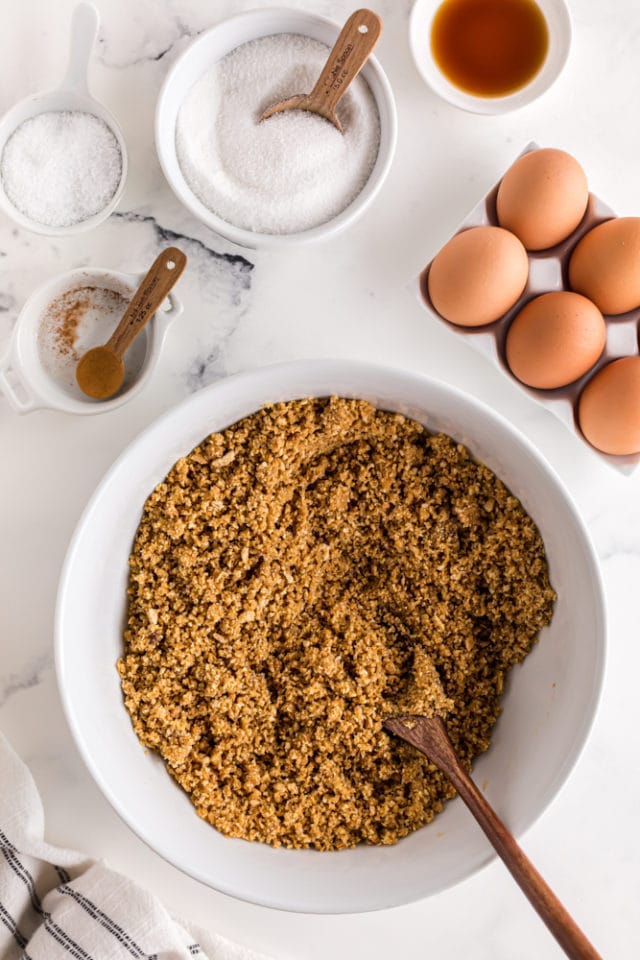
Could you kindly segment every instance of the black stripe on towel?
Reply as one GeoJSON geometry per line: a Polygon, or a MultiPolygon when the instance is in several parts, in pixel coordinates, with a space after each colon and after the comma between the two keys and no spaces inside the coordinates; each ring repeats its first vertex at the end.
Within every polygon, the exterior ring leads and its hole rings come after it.
{"type": "Polygon", "coordinates": [[[3,903],[0,900],[0,921],[5,925],[12,935],[20,948],[24,949],[26,946],[28,941],[20,931],[17,926],[16,922],[5,907],[3,903]]]}
{"type": "MultiPolygon", "coordinates": [[[[88,914],[117,939],[120,944],[124,947],[138,960],[157,960],[157,954],[150,955],[146,953],[118,923],[108,916],[87,898],[78,891],[65,885],[71,880],[65,869],[53,865],[61,880],[64,876],[64,885],[58,888],[60,892],[73,898],[88,914]]],[[[41,915],[48,918],[51,916],[43,910],[32,877],[17,856],[18,851],[0,830],[0,838],[8,849],[13,854],[12,858],[26,876],[20,876],[29,889],[31,901],[34,908],[41,915]]],[[[59,930],[62,936],[68,936],[51,921],[54,927],[59,930]]],[[[76,945],[80,951],[82,948],[76,945]]]]}
{"type": "Polygon", "coordinates": [[[93,960],[93,958],[60,927],[55,922],[47,911],[43,910],[33,879],[27,868],[21,862],[13,846],[0,829],[1,850],[10,868],[14,873],[24,884],[28,891],[33,909],[43,918],[45,930],[78,960],[93,960]]]}
{"type": "Polygon", "coordinates": [[[51,919],[49,915],[45,915],[43,926],[47,933],[63,947],[63,949],[77,960],[90,960],[89,955],[56,924],[51,919]]]}
{"type": "MultiPolygon", "coordinates": [[[[14,848],[9,844],[3,843],[1,850],[10,868],[19,879],[23,882],[27,889],[32,907],[38,914],[43,915],[41,903],[34,885],[32,877],[20,861],[14,852],[14,848]]],[[[4,840],[4,836],[0,830],[0,839],[4,840]]]]}
{"type": "Polygon", "coordinates": [[[63,868],[53,863],[53,868],[56,872],[60,880],[63,884],[70,882],[71,878],[67,871],[63,868]]]}
{"type": "Polygon", "coordinates": [[[136,960],[154,960],[156,955],[147,954],[119,924],[107,915],[89,899],[78,891],[65,885],[59,888],[60,892],[74,899],[88,914],[117,939],[119,943],[129,951],[136,960]]]}

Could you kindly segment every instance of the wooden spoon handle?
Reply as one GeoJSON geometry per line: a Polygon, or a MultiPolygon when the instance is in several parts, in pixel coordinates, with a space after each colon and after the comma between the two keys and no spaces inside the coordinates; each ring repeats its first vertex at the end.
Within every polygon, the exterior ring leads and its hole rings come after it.
{"type": "Polygon", "coordinates": [[[442,724],[444,736],[435,751],[430,741],[428,753],[415,739],[411,741],[420,751],[445,772],[520,887],[567,955],[572,960],[603,960],[530,861],[464,769],[442,724]]]}
{"type": "Polygon", "coordinates": [[[353,13],[346,22],[340,33],[318,80],[313,89],[306,99],[310,109],[314,109],[323,114],[332,114],[341,98],[360,71],[377,43],[382,30],[382,20],[378,15],[367,9],[360,9],[353,13]]]}
{"type": "Polygon", "coordinates": [[[117,327],[105,345],[121,359],[133,341],[156,311],[180,277],[187,263],[186,255],[179,248],[171,247],[165,250],[156,258],[134,295],[117,327]]]}

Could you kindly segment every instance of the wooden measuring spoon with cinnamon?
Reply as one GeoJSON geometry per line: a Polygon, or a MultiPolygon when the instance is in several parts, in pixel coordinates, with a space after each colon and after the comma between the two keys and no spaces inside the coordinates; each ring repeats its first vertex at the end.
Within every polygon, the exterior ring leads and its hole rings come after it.
{"type": "Polygon", "coordinates": [[[76,368],[76,380],[81,390],[92,399],[107,399],[118,391],[124,379],[124,369],[123,356],[134,340],[157,310],[182,274],[187,262],[185,254],[179,248],[171,247],[162,252],[156,259],[142,281],[118,325],[106,344],[91,349],[80,358],[76,368]]]}
{"type": "Polygon", "coordinates": [[[278,113],[290,110],[306,110],[320,115],[330,122],[342,133],[343,129],[336,112],[337,105],[366,62],[377,42],[382,31],[382,19],[369,9],[359,9],[349,17],[340,33],[318,80],[310,93],[296,95],[270,105],[261,115],[260,122],[278,113]]]}
{"type": "Polygon", "coordinates": [[[389,718],[383,722],[385,729],[411,744],[448,776],[454,786],[520,887],[567,955],[572,960],[603,960],[526,856],[511,834],[473,782],[462,765],[448,736],[444,722],[439,716],[422,716],[412,715],[389,718]]]}

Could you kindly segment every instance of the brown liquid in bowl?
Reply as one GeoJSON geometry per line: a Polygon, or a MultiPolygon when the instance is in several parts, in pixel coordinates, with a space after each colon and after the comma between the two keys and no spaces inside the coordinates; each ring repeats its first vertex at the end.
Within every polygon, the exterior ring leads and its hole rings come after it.
{"type": "Polygon", "coordinates": [[[497,97],[510,94],[526,86],[542,67],[547,55],[549,43],[548,27],[544,15],[534,0],[444,0],[434,16],[431,33],[431,50],[437,65],[449,82],[471,95],[485,97],[497,97]]]}

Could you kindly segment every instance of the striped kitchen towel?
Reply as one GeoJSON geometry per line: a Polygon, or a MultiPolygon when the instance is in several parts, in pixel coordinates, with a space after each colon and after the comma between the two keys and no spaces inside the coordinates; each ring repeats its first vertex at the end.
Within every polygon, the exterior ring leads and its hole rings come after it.
{"type": "Polygon", "coordinates": [[[73,852],[56,848],[44,842],[44,814],[39,794],[29,771],[0,732],[0,932],[0,960],[129,960],[260,960],[257,954],[216,934],[188,931],[184,925],[174,920],[155,897],[131,881],[100,863],[73,852]]]}

